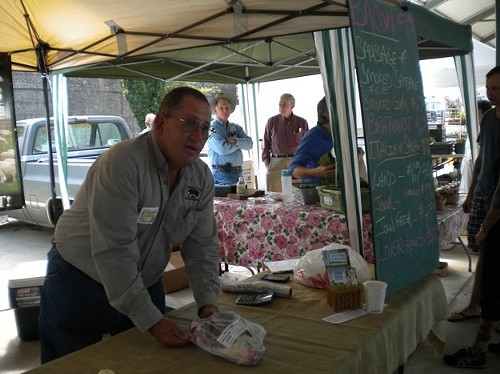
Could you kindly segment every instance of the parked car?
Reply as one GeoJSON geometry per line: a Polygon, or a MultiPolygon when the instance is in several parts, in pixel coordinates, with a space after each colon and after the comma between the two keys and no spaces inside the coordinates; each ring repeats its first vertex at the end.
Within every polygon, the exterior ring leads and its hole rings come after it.
{"type": "MultiPolygon", "coordinates": [[[[51,227],[55,226],[58,217],[54,216],[53,204],[57,207],[62,206],[59,185],[58,160],[55,152],[56,148],[52,121],[52,146],[54,163],[53,167],[55,178],[57,199],[53,201],[51,189],[46,121],[45,117],[33,119],[21,120],[16,123],[22,178],[25,200],[25,207],[17,210],[8,211],[8,216],[33,224],[51,227]]],[[[67,140],[67,183],[70,202],[74,199],[75,194],[83,182],[89,169],[97,157],[114,145],[132,137],[129,127],[123,118],[116,116],[73,116],[68,118],[69,128],[67,140]]]]}

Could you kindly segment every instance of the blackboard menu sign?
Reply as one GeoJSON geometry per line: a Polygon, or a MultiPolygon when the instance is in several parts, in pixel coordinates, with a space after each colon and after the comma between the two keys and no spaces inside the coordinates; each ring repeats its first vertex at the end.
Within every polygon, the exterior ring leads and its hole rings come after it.
{"type": "Polygon", "coordinates": [[[397,7],[374,0],[353,0],[348,2],[351,27],[353,36],[357,75],[360,93],[371,198],[376,278],[388,283],[387,295],[390,295],[432,272],[438,266],[439,254],[437,221],[428,129],[422,83],[418,62],[417,41],[413,16],[397,7]]]}

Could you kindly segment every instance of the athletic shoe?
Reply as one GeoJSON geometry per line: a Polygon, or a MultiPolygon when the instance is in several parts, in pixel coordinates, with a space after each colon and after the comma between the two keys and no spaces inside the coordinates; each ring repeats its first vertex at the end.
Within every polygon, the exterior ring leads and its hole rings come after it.
{"type": "Polygon", "coordinates": [[[488,350],[492,353],[497,354],[495,355],[500,355],[500,343],[492,343],[488,345],[488,350]]]}
{"type": "Polygon", "coordinates": [[[451,355],[447,355],[443,356],[443,360],[447,365],[459,368],[463,368],[482,369],[486,368],[486,357],[485,353],[480,348],[476,347],[470,347],[468,348],[462,349],[451,355]]]}

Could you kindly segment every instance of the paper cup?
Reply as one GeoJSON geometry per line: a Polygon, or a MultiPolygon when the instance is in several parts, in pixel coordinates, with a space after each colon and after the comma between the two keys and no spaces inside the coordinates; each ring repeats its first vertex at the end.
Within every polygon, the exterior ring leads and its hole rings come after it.
{"type": "Polygon", "coordinates": [[[387,283],[380,281],[374,280],[370,280],[363,283],[365,292],[365,308],[368,313],[375,314],[379,314],[383,312],[387,283]]]}

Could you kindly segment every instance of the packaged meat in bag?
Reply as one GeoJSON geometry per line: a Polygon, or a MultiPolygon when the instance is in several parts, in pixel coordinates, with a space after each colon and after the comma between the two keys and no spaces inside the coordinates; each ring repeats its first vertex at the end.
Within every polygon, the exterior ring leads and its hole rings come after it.
{"type": "Polygon", "coordinates": [[[208,318],[196,319],[191,322],[189,329],[190,340],[199,347],[210,353],[224,358],[232,362],[243,365],[252,366],[257,365],[263,356],[265,349],[263,342],[266,332],[262,326],[245,319],[233,312],[223,312],[214,314],[208,318]]]}

